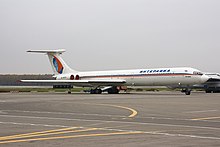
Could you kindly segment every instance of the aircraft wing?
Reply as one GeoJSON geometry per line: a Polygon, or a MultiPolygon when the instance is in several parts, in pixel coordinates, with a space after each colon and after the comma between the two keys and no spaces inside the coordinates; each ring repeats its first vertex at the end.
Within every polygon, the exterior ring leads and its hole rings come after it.
{"type": "Polygon", "coordinates": [[[123,84],[127,82],[124,80],[120,80],[114,79],[116,80],[109,79],[111,80],[21,80],[21,82],[28,83],[43,83],[60,84],[69,84],[75,86],[89,87],[98,86],[118,86],[123,84]]]}

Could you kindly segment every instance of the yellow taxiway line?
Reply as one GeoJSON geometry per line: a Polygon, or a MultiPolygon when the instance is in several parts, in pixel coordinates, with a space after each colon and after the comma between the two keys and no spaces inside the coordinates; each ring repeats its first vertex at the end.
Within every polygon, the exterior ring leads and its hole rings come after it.
{"type": "Polygon", "coordinates": [[[33,135],[38,135],[48,133],[56,132],[61,131],[65,131],[75,129],[80,127],[70,127],[68,128],[56,129],[52,130],[42,131],[38,132],[28,133],[23,134],[15,135],[8,136],[0,137],[0,141],[3,140],[13,139],[22,138],[33,135]]]}
{"type": "MultiPolygon", "coordinates": [[[[66,128],[51,130],[44,131],[29,133],[21,134],[8,136],[0,137],[0,144],[12,143],[19,142],[37,141],[46,140],[65,139],[71,138],[88,137],[100,136],[119,135],[134,134],[138,134],[143,133],[139,131],[131,132],[117,132],[113,133],[95,134],[86,134],[82,135],[64,136],[53,137],[43,138],[31,138],[34,137],[39,137],[53,135],[63,134],[72,133],[90,131],[97,130],[100,128],[90,128],[86,129],[76,130],[74,130],[81,127],[68,127],[70,128],[66,128]],[[30,139],[27,139],[28,138],[30,139]]],[[[135,117],[138,113],[136,110],[128,107],[116,105],[106,104],[92,104],[94,105],[107,106],[119,108],[125,109],[131,111],[131,114],[128,116],[127,117],[131,118],[135,117]]],[[[86,104],[88,104],[87,102],[86,104]]],[[[90,102],[89,104],[91,104],[90,102]]]]}
{"type": "Polygon", "coordinates": [[[204,118],[195,118],[190,120],[208,120],[215,119],[219,119],[220,117],[208,117],[204,118]]]}
{"type": "Polygon", "coordinates": [[[118,132],[110,133],[94,134],[87,134],[81,135],[65,136],[52,137],[44,138],[37,138],[29,139],[17,140],[1,141],[0,144],[15,143],[23,142],[38,141],[52,140],[63,139],[75,138],[86,137],[93,137],[104,136],[119,135],[127,135],[136,134],[140,134],[144,133],[140,131],[136,131],[134,132],[118,132]]]}
{"type": "MultiPolygon", "coordinates": [[[[90,129],[77,130],[65,131],[59,132],[47,133],[43,133],[32,135],[25,135],[21,136],[23,135],[16,137],[7,137],[9,138],[5,137],[5,138],[0,140],[1,141],[6,140],[17,139],[21,139],[34,137],[38,137],[41,136],[39,137],[53,135],[63,134],[72,133],[83,132],[88,131],[99,130],[96,128],[88,128],[90,129]]],[[[32,134],[34,134],[33,132],[32,134]]]]}
{"type": "Polygon", "coordinates": [[[119,108],[126,109],[132,112],[128,117],[131,118],[135,117],[138,113],[136,110],[128,107],[116,105],[107,105],[110,106],[119,108]]]}
{"type": "MultiPolygon", "coordinates": [[[[127,107],[118,105],[106,104],[93,104],[94,105],[107,106],[112,107],[125,109],[131,111],[131,114],[128,116],[127,117],[131,118],[135,117],[138,113],[138,111],[132,108],[127,107]]],[[[82,103],[85,104],[91,104],[93,103],[82,103]]]]}

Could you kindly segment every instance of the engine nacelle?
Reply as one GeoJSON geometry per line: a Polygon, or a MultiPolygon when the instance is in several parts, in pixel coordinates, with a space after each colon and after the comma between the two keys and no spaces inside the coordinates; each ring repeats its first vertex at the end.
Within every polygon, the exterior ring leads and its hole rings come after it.
{"type": "Polygon", "coordinates": [[[60,75],[56,76],[56,79],[59,80],[79,80],[80,78],[80,76],[78,75],[71,74],[68,74],[64,75],[60,75]]]}
{"type": "Polygon", "coordinates": [[[70,80],[74,80],[74,75],[70,75],[70,80]]]}
{"type": "Polygon", "coordinates": [[[77,74],[75,77],[75,80],[79,80],[80,78],[79,74],[78,76],[77,74]]]}

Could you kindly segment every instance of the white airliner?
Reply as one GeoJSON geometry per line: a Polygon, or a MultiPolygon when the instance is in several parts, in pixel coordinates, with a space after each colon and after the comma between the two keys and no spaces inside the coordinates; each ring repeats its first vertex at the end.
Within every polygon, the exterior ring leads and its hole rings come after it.
{"type": "Polygon", "coordinates": [[[182,92],[185,92],[186,95],[190,95],[191,91],[190,86],[196,84],[200,84],[205,82],[210,78],[198,70],[193,68],[188,67],[174,68],[165,68],[145,69],[123,70],[99,71],[81,72],[71,69],[64,61],[60,55],[66,50],[62,49],[56,50],[31,50],[27,52],[43,53],[47,54],[53,70],[56,80],[21,80],[21,82],[40,83],[65,84],[82,87],[93,87],[90,91],[91,94],[100,94],[106,90],[109,94],[116,94],[120,92],[121,87],[132,86],[176,86],[183,89],[182,92]]]}

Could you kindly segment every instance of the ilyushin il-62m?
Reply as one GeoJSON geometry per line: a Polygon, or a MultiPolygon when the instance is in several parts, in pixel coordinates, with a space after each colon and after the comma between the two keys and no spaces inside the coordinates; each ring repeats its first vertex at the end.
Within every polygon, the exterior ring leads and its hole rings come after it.
{"type": "Polygon", "coordinates": [[[144,69],[122,70],[95,71],[79,72],[81,71],[74,70],[67,65],[61,57],[61,54],[66,51],[63,49],[56,50],[31,50],[27,52],[42,53],[47,54],[54,73],[55,80],[21,80],[21,82],[38,83],[66,84],[68,85],[80,87],[91,87],[90,94],[100,94],[105,91],[111,94],[118,94],[122,87],[131,86],[175,86],[181,88],[186,95],[190,95],[191,91],[190,87],[195,84],[200,84],[205,82],[210,78],[199,70],[189,67],[167,68],[144,69]]]}

